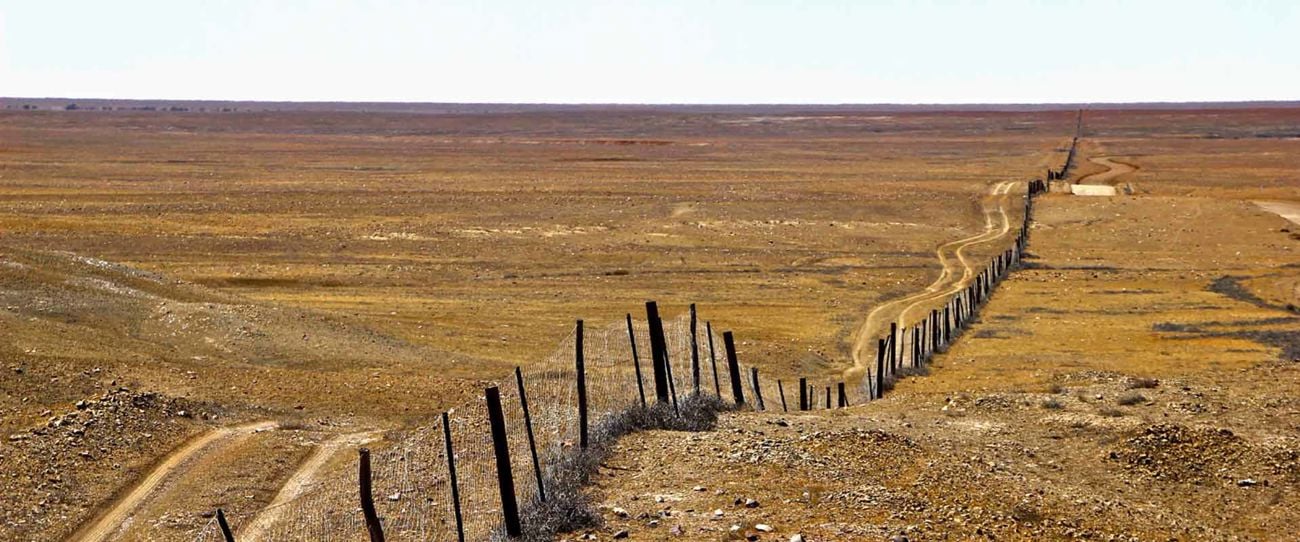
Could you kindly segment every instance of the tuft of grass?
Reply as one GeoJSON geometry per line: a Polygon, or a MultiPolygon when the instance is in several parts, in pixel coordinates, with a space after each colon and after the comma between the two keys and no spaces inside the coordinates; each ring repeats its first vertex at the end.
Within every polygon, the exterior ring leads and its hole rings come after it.
{"type": "Polygon", "coordinates": [[[1054,383],[1049,386],[1048,391],[1053,394],[1063,394],[1067,391],[1065,387],[1058,383],[1054,383]]]}
{"type": "Polygon", "coordinates": [[[1136,405],[1147,401],[1147,398],[1138,392],[1129,392],[1120,396],[1117,401],[1119,405],[1128,406],[1136,405]]]}
{"type": "Polygon", "coordinates": [[[1100,415],[1108,417],[1120,417],[1124,416],[1124,412],[1116,408],[1110,407],[1102,407],[1098,412],[1100,415]]]}
{"type": "Polygon", "coordinates": [[[1058,397],[1049,397],[1040,403],[1041,407],[1046,409],[1053,410],[1059,410],[1064,408],[1064,403],[1060,401],[1058,397]]]}
{"type": "Polygon", "coordinates": [[[1151,389],[1156,388],[1159,384],[1159,380],[1152,378],[1141,377],[1139,378],[1132,378],[1128,380],[1127,387],[1129,389],[1151,389]]]}

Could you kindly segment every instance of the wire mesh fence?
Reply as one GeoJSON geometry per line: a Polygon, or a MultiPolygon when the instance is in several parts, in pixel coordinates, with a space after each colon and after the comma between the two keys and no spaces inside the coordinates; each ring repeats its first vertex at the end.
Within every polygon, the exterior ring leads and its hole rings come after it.
{"type": "MultiPolygon", "coordinates": [[[[644,322],[632,318],[591,329],[578,322],[548,355],[493,383],[500,400],[500,432],[495,439],[488,393],[440,416],[432,423],[390,436],[385,445],[369,454],[371,495],[363,495],[360,468],[339,468],[307,482],[296,496],[246,517],[230,517],[241,541],[350,541],[370,539],[363,503],[372,502],[378,524],[388,541],[504,540],[516,508],[542,502],[559,469],[584,446],[587,428],[615,423],[628,412],[665,401],[674,408],[707,395],[744,408],[773,411],[842,407],[880,398],[893,380],[923,367],[931,357],[952,342],[1019,259],[1026,243],[1033,198],[1043,187],[1031,184],[1026,200],[1024,223],[1012,247],[997,255],[982,272],[919,321],[896,326],[878,342],[877,363],[857,381],[766,381],[756,368],[739,362],[731,333],[718,334],[711,322],[698,320],[695,309],[665,322],[649,315],[644,322]]],[[[194,532],[195,542],[224,539],[216,518],[194,532]]]]}

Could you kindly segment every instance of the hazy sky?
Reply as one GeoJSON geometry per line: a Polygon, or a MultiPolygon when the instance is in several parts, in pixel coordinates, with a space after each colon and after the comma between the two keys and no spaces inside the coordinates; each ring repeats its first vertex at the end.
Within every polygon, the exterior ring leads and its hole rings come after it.
{"type": "Polygon", "coordinates": [[[449,1],[99,0],[0,0],[0,95],[38,97],[373,101],[706,103],[881,103],[1153,101],[1300,99],[1300,1],[997,2],[757,1],[664,0],[659,2],[514,0],[449,1]]]}

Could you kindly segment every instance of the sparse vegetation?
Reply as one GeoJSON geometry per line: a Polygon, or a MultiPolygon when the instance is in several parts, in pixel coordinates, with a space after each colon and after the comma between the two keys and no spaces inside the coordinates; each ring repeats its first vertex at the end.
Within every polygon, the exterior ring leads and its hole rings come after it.
{"type": "Polygon", "coordinates": [[[1139,392],[1129,392],[1123,394],[1118,397],[1117,402],[1119,405],[1126,406],[1131,406],[1147,402],[1147,398],[1139,392]]]}

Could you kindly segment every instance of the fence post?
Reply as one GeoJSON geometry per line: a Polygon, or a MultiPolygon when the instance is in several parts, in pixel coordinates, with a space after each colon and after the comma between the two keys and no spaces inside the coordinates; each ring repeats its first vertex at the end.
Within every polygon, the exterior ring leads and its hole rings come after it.
{"type": "Polygon", "coordinates": [[[825,401],[826,409],[832,409],[831,402],[831,387],[826,385],[825,390],[825,401]]]}
{"type": "Polygon", "coordinates": [[[630,343],[632,358],[634,365],[635,373],[640,401],[642,408],[645,408],[647,405],[641,369],[638,354],[632,319],[630,312],[626,316],[628,334],[630,343]]]}
{"type": "Polygon", "coordinates": [[[222,509],[218,507],[216,516],[217,522],[225,542],[235,542],[234,536],[222,509]]]}
{"type": "Polygon", "coordinates": [[[845,382],[837,382],[838,400],[838,408],[844,408],[848,406],[847,397],[845,391],[845,382]]]}
{"type": "Polygon", "coordinates": [[[459,485],[456,470],[453,445],[449,422],[449,416],[447,412],[443,412],[441,416],[443,428],[445,446],[454,512],[458,538],[458,542],[465,542],[463,519],[460,500],[459,485]]]}
{"type": "Polygon", "coordinates": [[[359,451],[360,460],[359,477],[359,490],[361,506],[369,537],[371,542],[385,542],[381,524],[375,509],[372,493],[370,450],[362,447],[359,451]]]}
{"type": "Polygon", "coordinates": [[[654,377],[657,402],[664,403],[669,401],[669,389],[666,370],[663,361],[664,357],[665,341],[663,333],[662,323],[659,319],[657,304],[653,301],[646,301],[647,317],[651,347],[653,375],[654,377]]]}
{"type": "Polygon", "coordinates": [[[778,379],[777,381],[778,387],[778,391],[780,398],[783,412],[789,412],[787,407],[783,389],[782,381],[778,379]]]}
{"type": "Polygon", "coordinates": [[[765,407],[761,391],[758,368],[752,366],[751,371],[751,375],[753,383],[756,404],[759,410],[765,410],[765,407]]]}
{"type": "Polygon", "coordinates": [[[709,354],[715,387],[715,393],[719,399],[721,397],[719,376],[715,352],[713,336],[711,328],[711,322],[706,322],[706,332],[708,340],[709,354]]]}
{"type": "Polygon", "coordinates": [[[885,339],[878,339],[877,371],[876,372],[876,398],[883,398],[884,388],[884,381],[885,359],[887,355],[885,339]]]}
{"type": "Polygon", "coordinates": [[[943,316],[942,344],[946,346],[951,341],[951,301],[949,304],[944,307],[943,316]]]}
{"type": "Polygon", "coordinates": [[[740,378],[740,373],[734,341],[734,337],[732,331],[726,331],[723,333],[724,343],[724,347],[726,351],[729,374],[731,381],[732,392],[736,405],[744,405],[744,400],[740,378]]]}
{"type": "Polygon", "coordinates": [[[799,378],[799,407],[800,411],[805,411],[809,410],[808,405],[807,391],[808,387],[806,378],[799,378]]]}
{"type": "Polygon", "coordinates": [[[575,347],[575,360],[580,439],[580,447],[585,450],[588,446],[588,402],[585,373],[583,320],[577,320],[576,324],[575,347]]]}
{"type": "Polygon", "coordinates": [[[507,431],[503,413],[499,390],[496,386],[485,389],[485,393],[496,464],[496,468],[502,504],[502,511],[507,535],[511,537],[522,536],[522,528],[516,498],[507,438],[507,431]]]}
{"type": "Polygon", "coordinates": [[[896,321],[891,321],[890,326],[889,349],[889,356],[891,374],[894,373],[898,364],[898,336],[898,325],[896,321]]]}
{"type": "Polygon", "coordinates": [[[519,397],[524,419],[527,438],[538,489],[538,494],[540,501],[546,502],[546,495],[543,483],[543,479],[537,452],[534,434],[521,369],[517,366],[515,372],[519,397]]]}
{"type": "Polygon", "coordinates": [[[696,395],[700,392],[700,364],[697,334],[697,317],[696,304],[693,303],[689,305],[690,323],[689,328],[690,336],[691,358],[691,365],[693,390],[696,395]]]}

